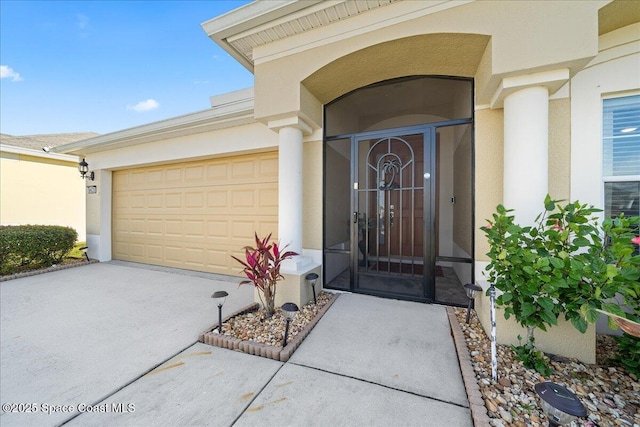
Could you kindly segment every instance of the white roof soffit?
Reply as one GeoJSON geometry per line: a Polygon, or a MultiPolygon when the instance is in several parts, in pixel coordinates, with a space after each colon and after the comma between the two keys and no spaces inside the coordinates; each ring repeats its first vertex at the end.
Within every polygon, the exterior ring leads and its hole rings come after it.
{"type": "Polygon", "coordinates": [[[254,110],[253,88],[228,93],[222,96],[227,102],[218,105],[212,105],[216,97],[211,98],[212,108],[197,112],[102,135],[96,137],[58,146],[50,150],[54,152],[81,155],[161,140],[248,124],[255,123],[254,110]]]}
{"type": "Polygon", "coordinates": [[[401,0],[258,0],[200,24],[209,37],[250,71],[254,70],[253,53],[254,48],[280,40],[340,21],[353,16],[396,2],[401,0]]]}

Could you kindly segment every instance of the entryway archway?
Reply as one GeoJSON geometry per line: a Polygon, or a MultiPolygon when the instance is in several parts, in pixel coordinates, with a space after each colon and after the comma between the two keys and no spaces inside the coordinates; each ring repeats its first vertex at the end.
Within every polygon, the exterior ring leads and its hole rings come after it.
{"type": "Polygon", "coordinates": [[[359,89],[327,105],[325,109],[324,170],[324,275],[326,287],[395,298],[461,305],[467,303],[462,284],[472,281],[473,237],[472,151],[473,147],[472,80],[464,79],[420,76],[389,81],[359,89]]]}

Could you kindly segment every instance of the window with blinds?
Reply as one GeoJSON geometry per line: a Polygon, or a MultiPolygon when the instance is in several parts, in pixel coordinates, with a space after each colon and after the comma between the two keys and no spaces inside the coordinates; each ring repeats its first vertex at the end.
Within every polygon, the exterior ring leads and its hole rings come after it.
{"type": "Polygon", "coordinates": [[[616,216],[621,213],[628,215],[640,215],[640,95],[607,99],[603,100],[603,174],[605,198],[605,215],[610,216],[616,216]]]}

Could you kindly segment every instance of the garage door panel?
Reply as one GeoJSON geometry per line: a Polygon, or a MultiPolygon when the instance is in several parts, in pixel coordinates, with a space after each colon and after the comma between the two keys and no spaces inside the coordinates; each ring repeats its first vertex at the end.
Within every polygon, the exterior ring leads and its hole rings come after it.
{"type": "Polygon", "coordinates": [[[135,257],[139,258],[137,259],[145,258],[146,253],[145,252],[145,245],[140,243],[130,243],[128,248],[130,256],[135,257]]]}
{"type": "Polygon", "coordinates": [[[192,237],[203,238],[205,235],[205,221],[203,218],[198,220],[189,220],[184,222],[184,233],[185,237],[192,237]]]}
{"type": "Polygon", "coordinates": [[[185,167],[184,171],[185,183],[191,182],[195,182],[197,184],[202,184],[204,179],[206,165],[202,164],[198,164],[193,166],[185,167]]]}
{"type": "Polygon", "coordinates": [[[164,203],[163,200],[163,195],[161,194],[151,194],[147,196],[146,203],[146,207],[149,208],[162,208],[164,203]]]}
{"type": "Polygon", "coordinates": [[[164,224],[162,220],[160,219],[148,219],[147,222],[147,234],[150,236],[162,236],[164,233],[164,224]]]}
{"type": "Polygon", "coordinates": [[[229,221],[225,219],[214,219],[207,221],[207,237],[209,238],[226,239],[228,235],[229,229],[228,225],[229,221]]]}
{"type": "Polygon", "coordinates": [[[190,247],[184,249],[185,263],[188,265],[195,267],[202,267],[205,263],[205,250],[202,248],[198,248],[190,247]]]}
{"type": "Polygon", "coordinates": [[[232,208],[241,210],[244,208],[248,208],[252,209],[256,206],[255,190],[245,189],[238,189],[232,193],[232,208]]]}
{"type": "Polygon", "coordinates": [[[236,161],[232,162],[231,177],[234,181],[245,179],[248,179],[252,181],[256,178],[256,172],[257,162],[252,159],[245,159],[247,160],[236,161]]]}
{"type": "Polygon", "coordinates": [[[165,221],[165,236],[170,237],[174,236],[175,237],[182,237],[182,220],[169,219],[165,221]]]}
{"type": "Polygon", "coordinates": [[[228,195],[229,191],[225,189],[218,189],[207,192],[207,207],[212,208],[225,208],[228,204],[228,195]]]}
{"type": "Polygon", "coordinates": [[[277,181],[278,175],[278,160],[277,155],[273,157],[267,158],[266,157],[259,160],[259,174],[263,179],[268,177],[273,179],[277,181]]]}
{"type": "Polygon", "coordinates": [[[207,165],[207,172],[206,170],[207,181],[212,182],[227,182],[229,175],[229,166],[225,163],[217,163],[215,164],[211,164],[207,165]]]}
{"type": "Polygon", "coordinates": [[[167,208],[181,208],[182,206],[182,195],[183,194],[174,192],[175,193],[168,193],[164,195],[164,200],[166,209],[167,208]]]}
{"type": "Polygon", "coordinates": [[[134,235],[137,234],[145,235],[146,233],[146,221],[143,219],[134,219],[130,220],[130,228],[129,232],[134,235]]]}
{"type": "Polygon", "coordinates": [[[157,263],[161,263],[163,260],[163,248],[161,245],[147,244],[147,257],[148,259],[157,263]]]}
{"type": "Polygon", "coordinates": [[[234,274],[229,269],[228,259],[230,258],[230,252],[226,250],[215,249],[208,249],[207,252],[206,259],[208,268],[218,270],[226,270],[231,272],[226,274],[234,274]]]}
{"type": "Polygon", "coordinates": [[[169,185],[179,183],[182,181],[182,171],[183,171],[182,167],[169,167],[164,170],[164,184],[169,185]]]}
{"type": "Polygon", "coordinates": [[[167,262],[180,263],[184,262],[183,254],[184,254],[183,248],[180,246],[170,246],[166,245],[164,253],[165,253],[165,259],[167,262]]]}
{"type": "Polygon", "coordinates": [[[275,211],[277,215],[278,201],[278,194],[277,190],[272,189],[268,188],[263,188],[259,190],[259,206],[261,209],[261,211],[265,209],[269,209],[268,212],[272,212],[275,211]]]}
{"type": "Polygon", "coordinates": [[[113,257],[117,259],[227,274],[240,275],[239,265],[231,259],[231,255],[243,256],[243,247],[254,243],[254,232],[264,235],[277,232],[278,198],[277,185],[278,167],[277,154],[274,152],[159,166],[114,172],[113,207],[113,257]]]}

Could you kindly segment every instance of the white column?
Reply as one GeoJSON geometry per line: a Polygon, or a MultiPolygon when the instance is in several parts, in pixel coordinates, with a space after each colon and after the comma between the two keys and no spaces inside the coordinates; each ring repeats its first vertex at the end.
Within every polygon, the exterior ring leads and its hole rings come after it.
{"type": "Polygon", "coordinates": [[[302,174],[303,160],[303,133],[301,129],[290,126],[286,126],[279,129],[279,209],[278,232],[280,242],[284,245],[288,245],[288,249],[302,255],[302,222],[303,188],[302,174]]]}
{"type": "Polygon", "coordinates": [[[549,90],[543,86],[533,86],[512,92],[504,98],[504,199],[503,203],[506,208],[515,209],[516,221],[522,225],[532,225],[536,217],[543,209],[544,198],[548,192],[548,130],[549,90]]]}

